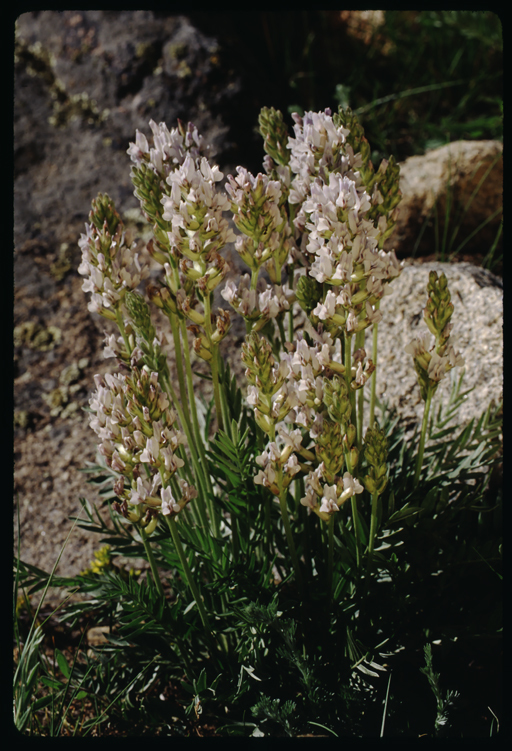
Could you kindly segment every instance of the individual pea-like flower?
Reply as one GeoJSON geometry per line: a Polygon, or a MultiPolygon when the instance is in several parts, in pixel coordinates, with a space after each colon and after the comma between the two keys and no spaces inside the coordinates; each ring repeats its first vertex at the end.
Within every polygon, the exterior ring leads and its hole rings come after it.
{"type": "Polygon", "coordinates": [[[319,514],[326,514],[330,516],[333,513],[339,511],[339,507],[337,501],[338,498],[337,493],[337,486],[335,485],[329,486],[325,485],[323,490],[324,490],[319,509],[319,514]]]}
{"type": "Polygon", "coordinates": [[[173,517],[177,515],[193,498],[197,497],[197,490],[186,482],[183,478],[179,478],[178,481],[180,495],[176,498],[169,486],[162,488],[160,493],[162,502],[161,510],[164,515],[173,517]]]}
{"type": "Polygon", "coordinates": [[[279,451],[275,442],[270,442],[262,454],[256,457],[256,462],[261,468],[254,478],[255,484],[260,484],[269,489],[274,495],[279,496],[280,492],[278,481],[278,472],[277,463],[279,456],[279,451]]]}

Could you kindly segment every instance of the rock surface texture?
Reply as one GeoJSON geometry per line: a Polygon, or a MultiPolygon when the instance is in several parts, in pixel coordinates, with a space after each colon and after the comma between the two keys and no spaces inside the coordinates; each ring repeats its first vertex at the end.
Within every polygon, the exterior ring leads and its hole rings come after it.
{"type": "Polygon", "coordinates": [[[492,246],[498,232],[502,214],[503,172],[502,143],[495,141],[457,141],[440,148],[428,151],[424,155],[408,157],[400,166],[400,185],[403,197],[400,206],[400,214],[393,235],[389,241],[389,246],[394,247],[400,257],[431,254],[437,248],[439,255],[445,250],[446,261],[452,254],[477,256],[492,246]]]}
{"type": "MultiPolygon", "coordinates": [[[[104,320],[88,312],[77,269],[80,257],[77,241],[89,213],[91,199],[100,191],[108,193],[125,216],[138,205],[132,193],[126,149],[137,128],[148,134],[148,119],[175,124],[177,118],[193,121],[207,140],[214,144],[221,169],[229,174],[239,163],[254,171],[261,169],[261,139],[254,132],[259,106],[253,106],[251,86],[217,40],[194,28],[188,18],[149,11],[47,11],[22,14],[17,23],[17,54],[14,107],[15,169],[14,231],[15,253],[14,345],[15,495],[20,504],[22,559],[50,571],[70,530],[69,517],[80,512],[79,496],[97,503],[98,497],[79,469],[95,458],[95,438],[82,411],[94,387],[93,375],[116,367],[102,356],[104,320]]],[[[468,263],[442,266],[430,263],[407,266],[392,286],[393,294],[383,301],[384,320],[379,329],[380,394],[412,421],[420,415],[419,393],[411,359],[402,350],[422,324],[429,268],[446,269],[455,308],[453,320],[459,348],[466,359],[466,387],[477,386],[465,404],[461,419],[483,412],[491,398],[499,400],[502,388],[502,280],[468,263]]],[[[402,181],[404,212],[391,245],[405,258],[442,185],[451,159],[443,149],[405,162],[402,181]]],[[[462,199],[471,194],[489,165],[493,162],[480,205],[478,223],[498,209],[501,201],[501,144],[461,144],[464,168],[456,161],[462,199]]],[[[76,574],[88,565],[101,540],[75,528],[59,565],[58,574],[76,574]]],[[[232,361],[238,357],[242,327],[234,327],[224,353],[232,361]]],[[[480,256],[484,257],[492,241],[481,237],[480,256]]],[[[431,246],[419,250],[432,255],[431,246]]]]}
{"type": "MultiPolygon", "coordinates": [[[[492,399],[497,403],[502,399],[503,375],[503,299],[502,280],[481,267],[466,263],[430,263],[406,265],[398,279],[391,284],[392,293],[381,301],[383,319],[379,326],[378,366],[379,370],[377,395],[395,409],[409,422],[419,422],[423,414],[423,405],[411,357],[403,351],[413,337],[428,330],[422,317],[427,297],[426,292],[430,269],[446,275],[454,308],[452,319],[453,328],[451,338],[465,359],[463,390],[474,389],[467,397],[458,414],[461,424],[466,423],[474,416],[482,414],[492,399]]],[[[451,379],[447,376],[439,385],[435,398],[445,403],[450,394],[451,379]]],[[[459,367],[451,372],[454,377],[461,373],[459,367]]]]}

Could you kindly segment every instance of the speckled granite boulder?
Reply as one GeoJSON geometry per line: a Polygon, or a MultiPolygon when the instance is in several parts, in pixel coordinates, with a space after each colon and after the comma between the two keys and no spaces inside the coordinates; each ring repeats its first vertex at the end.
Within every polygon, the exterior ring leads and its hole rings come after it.
{"type": "MultiPolygon", "coordinates": [[[[465,361],[464,389],[473,388],[458,414],[461,424],[481,414],[492,399],[497,402],[502,398],[503,382],[503,299],[502,280],[486,270],[468,263],[433,263],[405,265],[401,275],[391,284],[392,294],[382,300],[383,319],[379,326],[378,365],[379,369],[377,395],[397,409],[408,422],[421,420],[423,408],[412,357],[404,352],[405,347],[415,335],[428,330],[423,320],[423,311],[427,300],[426,288],[430,270],[446,273],[454,307],[452,336],[465,361]]],[[[448,375],[437,389],[436,399],[446,400],[450,393],[451,381],[448,375]]],[[[451,372],[456,375],[458,368],[451,372]]]]}

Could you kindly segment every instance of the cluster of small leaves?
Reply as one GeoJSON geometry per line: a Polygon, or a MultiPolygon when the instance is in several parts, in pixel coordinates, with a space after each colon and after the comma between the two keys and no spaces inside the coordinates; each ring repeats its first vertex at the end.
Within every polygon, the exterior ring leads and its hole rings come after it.
{"type": "Polygon", "coordinates": [[[440,736],[445,734],[449,726],[449,712],[455,703],[460,694],[456,691],[448,690],[444,694],[440,686],[440,675],[433,670],[432,648],[430,644],[427,644],[424,649],[426,667],[419,669],[427,678],[432,691],[435,697],[437,710],[435,722],[435,735],[440,736]]]}

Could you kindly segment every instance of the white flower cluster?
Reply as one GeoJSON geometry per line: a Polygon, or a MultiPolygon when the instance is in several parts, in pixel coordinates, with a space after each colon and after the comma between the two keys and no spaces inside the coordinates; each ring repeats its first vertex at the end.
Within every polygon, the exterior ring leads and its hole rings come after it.
{"type": "Polygon", "coordinates": [[[170,188],[170,194],[162,196],[162,203],[164,207],[163,218],[171,223],[172,229],[168,234],[170,245],[193,263],[206,256],[213,259],[215,254],[228,242],[234,242],[235,236],[227,220],[221,215],[231,206],[226,195],[216,189],[215,184],[222,180],[223,174],[216,165],[211,166],[206,158],[194,160],[192,156],[187,154],[182,165],[169,174],[166,181],[170,188]]]}
{"type": "MultiPolygon", "coordinates": [[[[426,372],[429,379],[435,383],[439,383],[452,368],[465,365],[465,361],[459,352],[457,352],[452,342],[448,340],[441,355],[435,351],[435,337],[428,332],[426,332],[415,337],[405,348],[405,352],[411,355],[421,368],[426,372]]],[[[449,323],[445,330],[451,328],[449,323]]]]}
{"type": "Polygon", "coordinates": [[[91,299],[88,305],[89,310],[116,321],[115,309],[120,305],[126,291],[136,289],[143,278],[147,277],[149,273],[147,266],[140,263],[138,255],[134,250],[133,246],[125,244],[125,234],[119,230],[111,237],[106,229],[101,232],[92,224],[86,224],[86,233],[80,236],[79,245],[82,251],[82,259],[77,271],[86,278],[82,285],[83,292],[91,292],[91,299]]]}
{"type": "Polygon", "coordinates": [[[279,268],[284,263],[294,243],[286,213],[281,210],[281,204],[284,199],[281,182],[261,173],[254,177],[246,168],[238,167],[236,179],[229,175],[226,190],[231,199],[231,207],[235,224],[243,234],[236,238],[235,248],[244,262],[255,272],[264,265],[275,282],[279,278],[272,274],[277,261],[279,268]]]}
{"type": "MultiPolygon", "coordinates": [[[[302,333],[299,333],[294,348],[283,355],[283,359],[289,367],[287,388],[289,395],[289,401],[293,410],[290,419],[296,424],[309,429],[313,426],[323,398],[323,373],[331,365],[336,368],[337,364],[334,360],[336,356],[335,346],[329,334],[325,331],[322,336],[316,335],[317,341],[309,346],[302,333]]],[[[338,369],[343,370],[341,364],[338,369]]]]}
{"type": "Polygon", "coordinates": [[[135,143],[131,142],[127,151],[133,163],[138,167],[144,163],[148,164],[155,173],[165,177],[178,166],[183,164],[187,155],[194,160],[208,154],[209,148],[195,126],[189,122],[186,129],[180,122],[179,127],[169,130],[165,123],[156,124],[152,119],[149,124],[152,131],[154,144],[151,148],[144,134],[137,130],[135,143]]]}
{"type": "Polygon", "coordinates": [[[305,483],[305,487],[306,495],[300,500],[301,504],[307,507],[309,511],[313,511],[321,518],[327,521],[333,513],[337,512],[342,504],[354,495],[362,493],[365,488],[349,472],[345,472],[342,479],[341,477],[334,485],[322,484],[324,465],[322,462],[315,470],[310,472],[307,477],[305,483]]]}
{"type": "Polygon", "coordinates": [[[170,480],[184,463],[177,453],[179,446],[185,443],[184,435],[175,425],[177,417],[158,381],[158,373],[134,367],[130,376],[106,374],[104,378],[96,374],[95,381],[97,389],[90,400],[91,414],[90,425],[101,440],[99,448],[111,468],[121,476],[114,486],[115,493],[123,501],[122,512],[132,521],[140,521],[144,511],[170,513],[177,513],[177,507],[182,508],[196,495],[196,490],[180,480],[181,496],[171,502],[170,480]],[[139,507],[135,511],[127,506],[139,507]],[[130,483],[125,489],[125,479],[130,483]]]}
{"type": "Polygon", "coordinates": [[[375,304],[387,291],[386,285],[401,272],[401,268],[394,253],[386,253],[379,247],[389,227],[388,218],[381,213],[376,221],[373,210],[384,201],[376,183],[371,196],[366,191],[358,170],[361,166],[361,154],[355,154],[346,141],[348,130],[334,124],[330,110],[317,113],[306,113],[303,118],[295,115],[294,138],[289,138],[288,147],[291,152],[290,167],[295,176],[291,184],[289,203],[301,206],[293,225],[305,236],[300,244],[310,258],[307,267],[308,275],[320,283],[325,283],[340,291],[329,290],[324,299],[313,312],[333,333],[336,328],[355,333],[380,320],[380,314],[375,309],[375,304]]]}
{"type": "Polygon", "coordinates": [[[274,285],[266,284],[263,279],[258,279],[256,289],[251,288],[251,278],[249,274],[243,274],[238,285],[230,279],[221,291],[221,295],[234,309],[238,313],[253,323],[252,330],[257,331],[263,327],[270,319],[275,319],[281,312],[289,310],[293,293],[287,288],[281,285],[274,285]]]}
{"type": "Polygon", "coordinates": [[[291,114],[296,124],[294,128],[295,138],[290,138],[287,145],[291,152],[289,165],[295,176],[291,184],[289,200],[291,204],[301,204],[309,194],[311,181],[318,176],[323,176],[334,170],[344,172],[353,167],[357,167],[358,163],[353,160],[353,152],[347,149],[347,154],[343,157],[341,153],[342,148],[345,143],[348,130],[334,125],[330,110],[326,108],[325,112],[306,112],[302,118],[296,113],[291,114]]]}
{"type": "Polygon", "coordinates": [[[274,495],[279,495],[281,489],[287,488],[293,478],[301,469],[295,452],[299,451],[302,440],[301,429],[291,430],[282,423],[278,426],[279,444],[275,441],[269,442],[264,452],[256,458],[256,463],[262,468],[254,478],[254,482],[269,488],[274,495]],[[279,482],[278,473],[281,473],[281,482],[279,482]]]}

